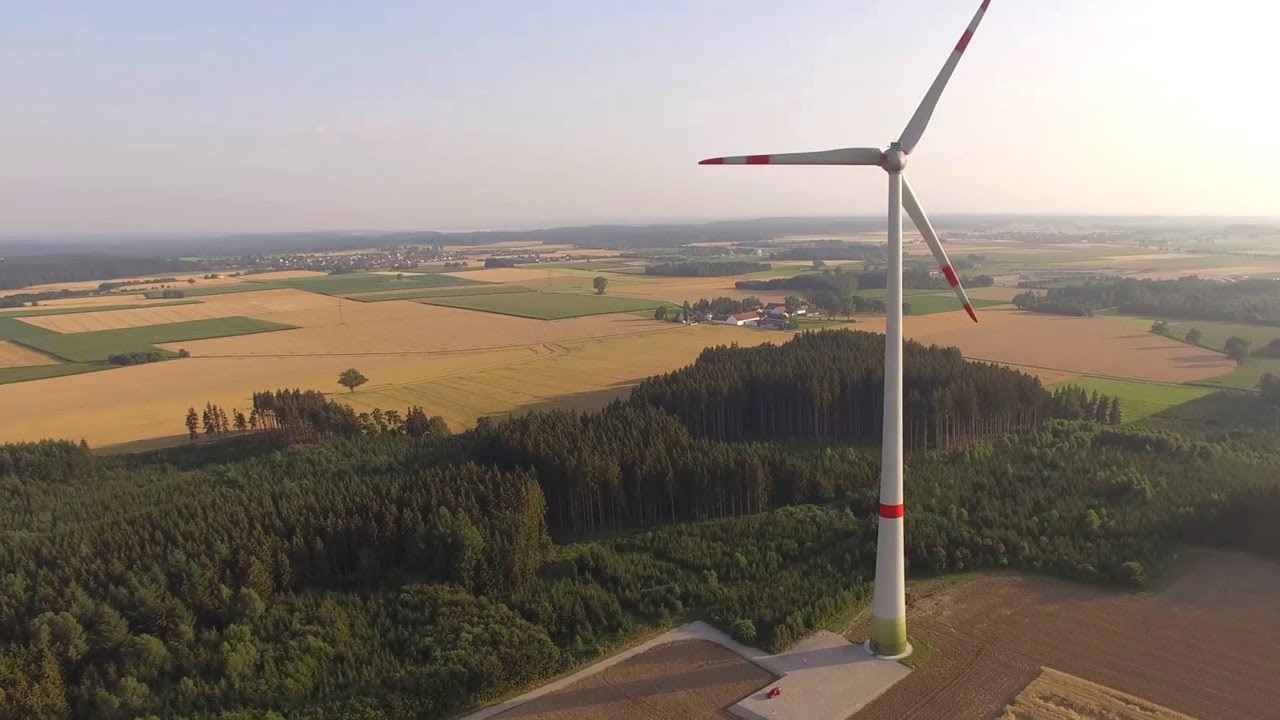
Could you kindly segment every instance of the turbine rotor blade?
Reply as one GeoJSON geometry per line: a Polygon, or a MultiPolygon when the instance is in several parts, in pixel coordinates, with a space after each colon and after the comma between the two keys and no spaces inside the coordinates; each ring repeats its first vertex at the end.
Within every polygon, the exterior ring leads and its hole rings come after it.
{"type": "Polygon", "coordinates": [[[902,179],[902,196],[904,208],[930,248],[944,275],[973,322],[978,322],[977,316],[967,295],[945,252],[935,231],[904,175],[902,179]]]}
{"type": "Polygon", "coordinates": [[[948,82],[990,4],[990,0],[984,0],[949,57],[904,130],[899,140],[904,152],[910,153],[919,141],[948,82]]]}
{"type": "Polygon", "coordinates": [[[827,151],[758,155],[736,156],[713,158],[700,161],[700,165],[859,165],[877,166],[881,164],[882,150],[875,148],[842,148],[827,151]]]}

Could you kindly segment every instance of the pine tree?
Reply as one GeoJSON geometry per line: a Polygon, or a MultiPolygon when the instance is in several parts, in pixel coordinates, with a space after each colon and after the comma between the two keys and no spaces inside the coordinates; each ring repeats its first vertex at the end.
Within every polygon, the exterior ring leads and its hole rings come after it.
{"type": "Polygon", "coordinates": [[[1114,425],[1118,425],[1122,423],[1122,414],[1120,400],[1118,396],[1112,398],[1108,419],[1109,424],[1114,425]]]}
{"type": "Polygon", "coordinates": [[[190,441],[194,442],[198,438],[199,422],[199,418],[193,407],[188,409],[185,419],[185,425],[188,430],[190,441]]]}

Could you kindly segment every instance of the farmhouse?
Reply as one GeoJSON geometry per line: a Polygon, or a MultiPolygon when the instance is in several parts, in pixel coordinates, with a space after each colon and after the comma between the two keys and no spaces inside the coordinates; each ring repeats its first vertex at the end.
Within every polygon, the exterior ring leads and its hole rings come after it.
{"type": "Polygon", "coordinates": [[[718,324],[741,326],[755,326],[759,320],[759,313],[755,311],[749,311],[730,315],[713,317],[711,322],[718,324]]]}
{"type": "Polygon", "coordinates": [[[807,308],[803,306],[798,307],[794,312],[788,312],[784,303],[774,303],[765,304],[764,310],[767,315],[774,317],[786,319],[792,315],[803,315],[807,314],[807,308]]]}

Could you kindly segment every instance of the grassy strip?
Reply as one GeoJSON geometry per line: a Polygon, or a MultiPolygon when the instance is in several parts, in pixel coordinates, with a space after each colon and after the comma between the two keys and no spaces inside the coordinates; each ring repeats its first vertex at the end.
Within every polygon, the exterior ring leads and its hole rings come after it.
{"type": "Polygon", "coordinates": [[[244,317],[227,317],[129,328],[64,334],[48,332],[41,334],[12,338],[16,342],[71,362],[87,363],[103,361],[110,355],[122,353],[155,351],[158,344],[294,329],[293,326],[244,317]]]}
{"type": "Polygon", "coordinates": [[[71,375],[110,369],[115,366],[105,364],[93,363],[64,363],[60,364],[9,368],[0,368],[0,385],[23,382],[61,376],[71,375]]]}

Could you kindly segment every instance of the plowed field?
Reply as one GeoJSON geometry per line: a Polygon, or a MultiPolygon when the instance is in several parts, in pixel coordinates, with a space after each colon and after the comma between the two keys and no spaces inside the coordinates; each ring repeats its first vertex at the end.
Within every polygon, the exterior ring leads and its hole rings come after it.
{"type": "Polygon", "coordinates": [[[909,594],[909,621],[912,634],[930,645],[935,651],[927,663],[854,716],[854,720],[996,718],[1045,666],[1202,720],[1274,720],[1280,707],[1280,683],[1276,682],[1280,659],[1280,563],[1241,554],[1199,551],[1194,566],[1168,588],[1154,593],[1119,593],[1044,579],[1016,576],[989,576],[946,589],[909,594]]]}

